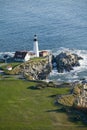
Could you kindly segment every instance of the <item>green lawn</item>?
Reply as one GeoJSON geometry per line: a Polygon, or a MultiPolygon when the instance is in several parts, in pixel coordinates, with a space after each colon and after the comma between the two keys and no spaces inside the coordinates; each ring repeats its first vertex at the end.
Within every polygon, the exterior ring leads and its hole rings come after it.
{"type": "Polygon", "coordinates": [[[30,61],[37,61],[46,60],[46,58],[44,57],[33,57],[35,58],[31,58],[30,61]]]}
{"type": "Polygon", "coordinates": [[[67,129],[68,130],[86,130],[87,128],[80,124],[79,123],[77,124],[69,121],[67,114],[63,112],[60,112],[60,107],[62,106],[58,106],[54,104],[55,95],[57,94],[61,94],[68,93],[69,89],[70,88],[51,88],[37,89],[35,90],[33,86],[35,86],[35,83],[33,82],[24,81],[20,80],[0,80],[0,130],[63,130],[67,129]]]}
{"type": "Polygon", "coordinates": [[[10,63],[4,63],[0,64],[0,69],[5,70],[6,70],[7,66],[11,65],[12,67],[13,68],[14,68],[22,63],[20,62],[14,62],[10,63]]]}

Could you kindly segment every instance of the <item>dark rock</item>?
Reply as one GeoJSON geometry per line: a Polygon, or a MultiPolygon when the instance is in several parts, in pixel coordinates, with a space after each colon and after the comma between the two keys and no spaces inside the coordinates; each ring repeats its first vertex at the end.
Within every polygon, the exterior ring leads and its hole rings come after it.
{"type": "Polygon", "coordinates": [[[56,62],[56,58],[53,54],[52,57],[52,63],[56,62]]]}
{"type": "Polygon", "coordinates": [[[79,56],[76,54],[75,54],[68,52],[64,52],[60,53],[60,54],[56,56],[56,59],[57,69],[59,73],[63,73],[65,71],[69,72],[74,69],[73,68],[73,67],[78,66],[80,66],[79,60],[82,60],[83,58],[79,56]]]}
{"type": "Polygon", "coordinates": [[[78,55],[78,60],[83,60],[83,58],[79,56],[78,55]]]}

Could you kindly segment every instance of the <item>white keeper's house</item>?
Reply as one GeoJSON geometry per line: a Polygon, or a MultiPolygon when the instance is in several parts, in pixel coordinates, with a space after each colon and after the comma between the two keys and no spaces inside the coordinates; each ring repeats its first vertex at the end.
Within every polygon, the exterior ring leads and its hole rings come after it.
{"type": "Polygon", "coordinates": [[[20,61],[25,62],[29,60],[30,60],[30,54],[26,51],[16,51],[14,57],[15,61],[20,61]]]}

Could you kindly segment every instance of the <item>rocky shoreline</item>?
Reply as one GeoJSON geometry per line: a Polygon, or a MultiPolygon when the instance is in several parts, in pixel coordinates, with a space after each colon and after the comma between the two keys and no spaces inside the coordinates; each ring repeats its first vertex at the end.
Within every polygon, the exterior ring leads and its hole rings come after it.
{"type": "Polygon", "coordinates": [[[71,72],[69,71],[73,70],[73,67],[80,66],[79,60],[82,60],[83,58],[75,54],[68,52],[61,52],[60,54],[55,57],[54,55],[50,55],[44,58],[36,60],[32,60],[28,62],[26,62],[20,65],[20,73],[23,73],[24,76],[30,80],[42,80],[47,79],[48,76],[52,70],[54,66],[52,65],[56,64],[56,68],[58,72],[59,73],[63,73],[64,71],[68,72],[66,71],[71,72]]]}
{"type": "Polygon", "coordinates": [[[53,55],[54,60],[53,58],[53,62],[57,63],[56,64],[56,68],[57,66],[58,73],[62,73],[66,71],[67,72],[69,72],[74,69],[72,68],[75,67],[80,66],[79,60],[80,60],[84,59],[76,54],[69,52],[61,52],[60,54],[55,57],[53,55]]]}
{"type": "Polygon", "coordinates": [[[69,71],[73,70],[74,67],[79,66],[80,66],[80,65],[79,61],[82,60],[83,60],[83,58],[76,54],[74,54],[70,52],[61,52],[61,53],[55,56],[52,54],[49,55],[45,57],[42,57],[31,59],[28,61],[23,63],[19,62],[21,63],[13,68],[12,69],[11,71],[7,71],[5,67],[5,72],[8,74],[13,74],[11,75],[19,74],[26,78],[30,80],[42,80],[47,79],[47,78],[52,71],[53,68],[55,67],[58,72],[58,73],[71,72],[69,71]]]}

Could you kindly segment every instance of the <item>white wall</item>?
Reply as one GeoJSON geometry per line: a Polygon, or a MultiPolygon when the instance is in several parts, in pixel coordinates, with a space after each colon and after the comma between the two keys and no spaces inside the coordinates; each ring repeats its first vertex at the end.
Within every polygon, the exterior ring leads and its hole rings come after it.
{"type": "Polygon", "coordinates": [[[30,60],[30,55],[27,53],[24,59],[24,61],[26,61],[30,60]]]}
{"type": "Polygon", "coordinates": [[[34,52],[36,55],[36,57],[39,57],[39,50],[38,45],[38,41],[34,41],[34,52]]]}

